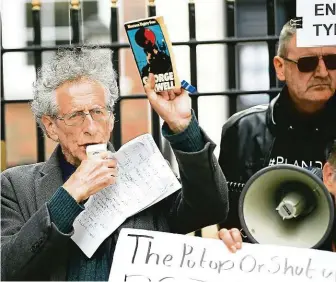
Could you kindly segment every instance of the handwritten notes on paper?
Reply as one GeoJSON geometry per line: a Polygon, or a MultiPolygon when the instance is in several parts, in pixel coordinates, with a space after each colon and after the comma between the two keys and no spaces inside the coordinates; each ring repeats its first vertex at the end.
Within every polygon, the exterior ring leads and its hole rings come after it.
{"type": "Polygon", "coordinates": [[[115,250],[109,281],[118,282],[124,281],[128,282],[143,281],[188,282],[220,282],[224,281],[237,282],[253,281],[264,282],[295,282],[304,282],[308,281],[321,282],[336,282],[336,254],[330,252],[299,248],[243,243],[243,248],[234,254],[229,252],[221,240],[201,238],[197,237],[133,229],[122,229],[115,250]]]}
{"type": "Polygon", "coordinates": [[[111,234],[129,217],[150,206],[181,188],[181,186],[171,169],[161,154],[150,134],[146,134],[138,137],[125,144],[114,155],[118,165],[118,175],[116,183],[91,196],[85,206],[85,210],[76,219],[74,223],[75,234],[71,237],[74,241],[88,257],[92,256],[102,242],[111,234]]]}

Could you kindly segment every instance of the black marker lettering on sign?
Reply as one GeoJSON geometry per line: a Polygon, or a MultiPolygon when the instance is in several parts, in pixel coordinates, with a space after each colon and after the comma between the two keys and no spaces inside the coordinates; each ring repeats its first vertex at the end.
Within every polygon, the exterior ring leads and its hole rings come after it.
{"type": "Polygon", "coordinates": [[[327,3],[325,4],[315,4],[315,16],[321,16],[336,15],[336,3],[332,3],[332,4],[327,3]]]}
{"type": "Polygon", "coordinates": [[[132,263],[133,265],[137,254],[139,241],[139,238],[141,238],[154,239],[154,237],[145,235],[132,234],[128,234],[129,237],[134,237],[136,238],[136,242],[133,255],[132,259],[132,263]]]}
{"type": "Polygon", "coordinates": [[[209,265],[211,269],[217,269],[217,265],[218,266],[216,262],[212,261],[210,261],[209,265]]]}
{"type": "MultiPolygon", "coordinates": [[[[336,14],[336,3],[328,3],[324,4],[318,3],[320,4],[315,4],[315,16],[335,16],[336,14]]],[[[315,32],[316,36],[322,36],[326,35],[328,36],[332,35],[336,35],[336,23],[327,24],[323,24],[319,23],[321,24],[313,24],[313,27],[315,27],[315,32]]]]}
{"type": "MultiPolygon", "coordinates": [[[[147,246],[147,251],[145,259],[145,264],[149,264],[150,262],[154,261],[156,265],[160,265],[160,256],[158,253],[152,252],[151,251],[152,244],[152,240],[150,240],[155,238],[151,236],[132,234],[128,234],[129,237],[135,237],[136,239],[135,246],[132,259],[132,264],[134,264],[136,259],[139,255],[138,248],[139,250],[139,245],[143,242],[145,242],[147,246]],[[142,240],[144,239],[150,239],[148,240],[142,240]],[[140,238],[144,238],[142,239],[140,241],[140,238]]],[[[162,261],[162,265],[170,267],[172,265],[168,263],[173,260],[173,256],[171,254],[167,254],[163,257],[162,261]]]]}
{"type": "Polygon", "coordinates": [[[206,251],[206,250],[204,247],[200,262],[200,267],[203,268],[204,268],[203,263],[206,262],[204,259],[206,251]]]}
{"type": "Polygon", "coordinates": [[[261,269],[264,269],[265,265],[263,264],[259,264],[258,267],[258,271],[259,273],[263,270],[261,269]]]}
{"type": "Polygon", "coordinates": [[[311,259],[310,257],[308,263],[305,273],[306,277],[310,279],[312,278],[312,275],[309,273],[316,270],[314,269],[312,269],[311,266],[311,259]]]}
{"type": "Polygon", "coordinates": [[[270,271],[272,270],[268,269],[268,272],[272,274],[275,274],[279,272],[281,268],[280,264],[277,260],[280,258],[277,256],[274,257],[273,258],[272,256],[271,261],[275,263],[277,267],[276,270],[270,271]]]}
{"type": "Polygon", "coordinates": [[[247,255],[243,257],[240,263],[240,270],[246,273],[252,272],[255,269],[256,265],[256,259],[251,255],[247,255]],[[252,267],[251,265],[252,262],[252,267]]]}
{"type": "Polygon", "coordinates": [[[329,25],[323,24],[323,26],[325,29],[328,36],[331,35],[330,32],[333,27],[334,34],[336,34],[336,31],[335,24],[331,24],[329,25]]]}
{"type": "Polygon", "coordinates": [[[165,256],[163,260],[163,265],[170,267],[172,265],[170,264],[171,265],[166,264],[166,262],[170,262],[173,258],[173,256],[169,254],[165,256]]]}
{"type": "Polygon", "coordinates": [[[313,24],[314,27],[316,27],[316,36],[319,36],[320,35],[319,30],[319,28],[323,25],[321,24],[313,24]]]}
{"type": "Polygon", "coordinates": [[[144,235],[130,234],[127,236],[135,238],[135,242],[131,261],[133,265],[137,263],[158,266],[162,266],[169,267],[176,266],[192,272],[196,269],[202,269],[212,271],[219,275],[226,271],[233,269],[246,274],[253,273],[279,275],[296,278],[297,277],[305,278],[314,281],[318,277],[323,278],[327,281],[336,281],[336,269],[318,268],[313,267],[314,263],[312,259],[308,257],[299,262],[288,257],[280,256],[273,256],[267,262],[263,261],[263,263],[251,254],[247,254],[242,256],[233,256],[229,259],[224,257],[218,260],[211,257],[211,252],[206,248],[199,248],[195,245],[184,243],[180,245],[179,255],[160,252],[154,237],[144,235]]]}
{"type": "Polygon", "coordinates": [[[183,252],[181,261],[180,266],[181,267],[183,267],[185,262],[186,256],[190,255],[193,251],[193,247],[185,244],[184,242],[183,247],[183,252]],[[187,247],[189,247],[189,250],[187,250],[187,247]]]}
{"type": "Polygon", "coordinates": [[[218,272],[220,274],[222,270],[231,270],[235,266],[234,262],[230,260],[225,260],[227,261],[219,261],[218,272]],[[224,267],[225,265],[225,269],[224,267]]]}
{"type": "Polygon", "coordinates": [[[315,16],[321,16],[325,15],[323,13],[323,4],[315,4],[315,16]]]}
{"type": "Polygon", "coordinates": [[[334,24],[313,24],[316,30],[316,36],[325,35],[329,36],[330,35],[336,35],[336,23],[332,23],[334,24]]]}
{"type": "Polygon", "coordinates": [[[298,266],[296,266],[295,269],[295,274],[296,276],[300,276],[302,274],[303,270],[303,268],[298,266]]]}
{"type": "Polygon", "coordinates": [[[151,246],[152,242],[149,242],[148,247],[146,258],[146,259],[145,263],[148,264],[149,260],[152,256],[156,257],[156,263],[158,266],[159,262],[159,258],[160,260],[159,254],[155,253],[151,253],[150,250],[151,252],[151,246]]]}
{"type": "Polygon", "coordinates": [[[290,271],[289,274],[291,274],[292,277],[294,274],[294,270],[293,266],[289,265],[288,264],[288,260],[286,257],[285,261],[284,272],[285,275],[289,273],[287,272],[290,271]]]}
{"type": "Polygon", "coordinates": [[[336,270],[335,272],[333,271],[328,270],[324,269],[323,268],[322,273],[323,278],[327,278],[327,279],[331,277],[331,275],[334,275],[335,277],[334,281],[335,280],[336,282],[336,270]]]}

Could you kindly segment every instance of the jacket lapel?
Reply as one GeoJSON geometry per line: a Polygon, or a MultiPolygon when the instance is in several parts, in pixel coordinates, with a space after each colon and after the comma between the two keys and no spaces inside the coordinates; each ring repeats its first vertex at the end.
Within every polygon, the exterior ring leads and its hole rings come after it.
{"type": "Polygon", "coordinates": [[[50,199],[57,189],[59,187],[63,184],[62,175],[61,168],[60,170],[59,163],[57,153],[60,148],[57,146],[49,159],[41,168],[40,173],[41,177],[36,179],[35,184],[35,193],[36,197],[37,209],[38,209],[50,199]]]}
{"type": "MultiPolygon", "coordinates": [[[[40,178],[37,178],[35,182],[35,193],[37,208],[38,209],[42,206],[47,202],[48,202],[57,189],[63,184],[62,173],[59,165],[58,154],[59,146],[57,146],[49,159],[44,164],[41,168],[40,173],[40,178]]],[[[54,281],[65,281],[66,277],[67,247],[64,247],[64,254],[63,252],[64,259],[59,261],[57,264],[53,264],[53,270],[51,274],[50,279],[54,281]]]]}
{"type": "MultiPolygon", "coordinates": [[[[40,173],[41,177],[35,180],[35,193],[36,197],[37,209],[38,209],[47,202],[50,201],[49,200],[59,187],[63,185],[62,171],[61,170],[58,157],[58,150],[60,150],[60,146],[58,145],[50,157],[41,168],[40,173]]],[[[121,228],[130,228],[134,227],[134,221],[133,217],[125,222],[120,229],[107,239],[107,248],[110,249],[109,258],[111,262],[113,255],[116,239],[117,241],[117,236],[111,240],[113,235],[119,234],[121,228]]],[[[65,264],[60,264],[60,269],[53,274],[52,280],[64,280],[66,271],[65,264]]],[[[107,147],[109,151],[116,152],[112,144],[108,142],[107,147]]]]}

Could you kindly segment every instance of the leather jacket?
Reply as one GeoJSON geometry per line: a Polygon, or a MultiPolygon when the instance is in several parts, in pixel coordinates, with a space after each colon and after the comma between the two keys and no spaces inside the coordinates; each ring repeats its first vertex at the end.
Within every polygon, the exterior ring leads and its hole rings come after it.
{"type": "Polygon", "coordinates": [[[237,113],[230,117],[223,127],[220,148],[219,163],[229,184],[229,201],[230,209],[228,218],[220,227],[241,229],[238,211],[239,197],[244,185],[249,179],[253,175],[262,168],[272,165],[284,163],[293,164],[304,167],[317,167],[322,168],[326,160],[327,149],[336,137],[336,93],[328,102],[323,110],[314,116],[302,117],[295,109],[290,99],[286,85],[279,94],[269,104],[256,106],[237,113]]]}

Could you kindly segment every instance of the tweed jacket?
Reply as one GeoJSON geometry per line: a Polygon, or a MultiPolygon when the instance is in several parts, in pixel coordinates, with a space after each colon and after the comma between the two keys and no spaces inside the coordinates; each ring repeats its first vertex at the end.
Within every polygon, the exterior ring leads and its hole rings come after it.
{"type": "MultiPolygon", "coordinates": [[[[1,236],[1,270],[2,280],[66,280],[67,255],[67,246],[73,234],[73,230],[68,234],[61,233],[51,220],[47,203],[58,188],[63,184],[61,171],[57,154],[58,146],[48,161],[36,164],[20,166],[8,169],[1,174],[1,236]]],[[[112,264],[114,250],[121,228],[133,228],[185,234],[203,227],[225,220],[228,212],[228,195],[226,181],[224,176],[213,153],[215,145],[202,130],[205,141],[205,146],[200,152],[188,153],[176,150],[174,151],[179,167],[182,188],[170,196],[145,210],[129,218],[114,232],[105,240],[104,244],[109,250],[109,260],[112,264]]],[[[110,143],[108,149],[114,151],[110,143]]]]}

